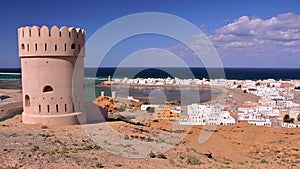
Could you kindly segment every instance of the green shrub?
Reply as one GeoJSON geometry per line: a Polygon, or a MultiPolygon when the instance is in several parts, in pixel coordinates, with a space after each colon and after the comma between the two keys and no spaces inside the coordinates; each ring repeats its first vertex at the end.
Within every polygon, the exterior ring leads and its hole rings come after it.
{"type": "Polygon", "coordinates": [[[39,146],[34,145],[31,150],[33,152],[38,151],[39,150],[39,146]]]}
{"type": "Polygon", "coordinates": [[[65,145],[59,140],[55,140],[51,143],[54,144],[65,145]]]}
{"type": "Polygon", "coordinates": [[[147,137],[146,140],[146,142],[151,142],[155,140],[150,137],[147,137]]]}
{"type": "Polygon", "coordinates": [[[95,150],[101,150],[102,148],[100,146],[96,145],[92,148],[95,150]]]}
{"type": "Polygon", "coordinates": [[[150,113],[151,113],[155,112],[155,108],[153,107],[149,107],[145,110],[150,113]]]}
{"type": "Polygon", "coordinates": [[[41,133],[43,134],[39,134],[39,136],[46,138],[54,136],[55,135],[53,135],[46,133],[41,133]]]}
{"type": "Polygon", "coordinates": [[[97,163],[96,166],[96,168],[103,168],[105,167],[101,164],[103,163],[97,163]]]}
{"type": "Polygon", "coordinates": [[[114,165],[117,167],[121,167],[122,165],[118,163],[114,165]]]}
{"type": "Polygon", "coordinates": [[[198,165],[202,164],[200,160],[197,158],[193,156],[189,156],[186,161],[187,164],[190,165],[198,165]]]}
{"type": "Polygon", "coordinates": [[[261,162],[261,163],[268,164],[267,160],[266,159],[262,159],[261,162]]]}
{"type": "Polygon", "coordinates": [[[167,159],[167,157],[162,153],[158,153],[156,157],[159,158],[163,159],[167,159]]]}

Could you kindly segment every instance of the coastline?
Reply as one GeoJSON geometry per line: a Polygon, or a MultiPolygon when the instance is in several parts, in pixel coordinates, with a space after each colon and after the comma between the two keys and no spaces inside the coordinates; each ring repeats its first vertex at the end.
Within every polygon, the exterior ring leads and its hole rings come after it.
{"type": "Polygon", "coordinates": [[[131,84],[125,83],[112,83],[108,81],[104,81],[101,83],[94,86],[98,87],[102,87],[119,86],[124,86],[141,87],[157,87],[174,88],[185,88],[198,87],[200,89],[208,89],[217,87],[218,86],[213,86],[204,84],[200,85],[194,84],[184,85],[168,84],[161,85],[149,84],[143,84],[129,83],[131,84]]]}
{"type": "Polygon", "coordinates": [[[2,121],[12,117],[13,116],[22,112],[23,107],[22,102],[22,90],[14,89],[0,89],[0,94],[3,94],[8,96],[11,97],[0,102],[0,109],[2,110],[0,113],[0,121],[2,121]]]}
{"type": "Polygon", "coordinates": [[[170,84],[159,85],[149,84],[136,84],[118,83],[112,83],[108,81],[105,81],[101,83],[94,86],[99,88],[102,87],[110,88],[108,87],[115,87],[115,88],[127,86],[125,87],[136,87],[151,88],[155,88],[155,87],[159,88],[178,89],[198,88],[200,90],[206,90],[215,91],[210,93],[212,94],[210,99],[201,103],[202,104],[207,104],[213,101],[224,100],[225,99],[228,92],[229,91],[225,88],[219,87],[220,86],[215,86],[204,84],[199,85],[197,84],[182,85],[170,84]]]}

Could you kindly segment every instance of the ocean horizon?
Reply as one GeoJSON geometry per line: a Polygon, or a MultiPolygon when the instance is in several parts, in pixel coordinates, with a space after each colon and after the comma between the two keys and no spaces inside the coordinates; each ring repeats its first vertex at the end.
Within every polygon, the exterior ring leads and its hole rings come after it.
{"type": "MultiPolygon", "coordinates": [[[[202,68],[196,68],[194,67],[188,68],[129,68],[101,67],[103,68],[85,68],[85,78],[92,78],[100,80],[105,80],[109,75],[112,78],[122,78],[126,77],[131,78],[167,78],[167,77],[184,79],[195,78],[200,79],[204,78],[211,79],[215,79],[222,78],[240,80],[262,80],[266,79],[285,80],[291,80],[300,79],[300,68],[202,68]],[[218,71],[224,70],[225,76],[220,75],[216,75],[210,78],[207,72],[208,69],[213,72],[218,71]]],[[[0,74],[0,79],[20,79],[20,75],[14,74],[1,74],[2,73],[21,73],[21,68],[0,68],[0,74]]]]}
{"type": "MultiPolygon", "coordinates": [[[[108,68],[85,68],[85,77],[84,81],[85,89],[85,101],[93,101],[95,98],[95,96],[99,96],[102,91],[104,91],[106,95],[111,96],[111,89],[108,87],[95,87],[95,85],[107,80],[108,76],[111,76],[111,78],[125,78],[123,77],[132,78],[166,78],[168,77],[175,78],[175,77],[183,79],[198,78],[196,79],[208,78],[212,79],[208,74],[206,68],[108,68]]],[[[225,76],[226,79],[247,80],[261,80],[266,79],[285,80],[289,80],[300,79],[300,69],[296,68],[224,68],[225,76]]],[[[22,89],[21,75],[11,74],[6,73],[20,73],[22,69],[18,68],[0,68],[0,89],[22,89]]],[[[150,94],[148,90],[143,91],[139,89],[134,90],[136,91],[132,91],[132,95],[142,98],[145,95],[150,94]]],[[[219,68],[210,68],[214,71],[217,70],[219,68]]],[[[201,91],[203,96],[203,93],[207,93],[207,91],[201,91]]],[[[172,93],[166,89],[165,92],[172,93]]],[[[210,97],[207,97],[203,100],[206,100],[210,97]]],[[[174,90],[173,93],[177,93],[174,90]]],[[[175,98],[172,95],[171,98],[175,98]]]]}

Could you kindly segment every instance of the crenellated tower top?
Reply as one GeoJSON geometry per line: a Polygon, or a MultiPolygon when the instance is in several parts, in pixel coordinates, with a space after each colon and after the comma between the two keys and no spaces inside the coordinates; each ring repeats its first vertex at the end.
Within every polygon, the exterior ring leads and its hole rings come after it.
{"type": "Polygon", "coordinates": [[[33,26],[31,27],[27,26],[25,27],[21,27],[18,29],[19,57],[29,57],[52,56],[80,56],[84,57],[85,51],[84,44],[85,46],[85,32],[83,29],[77,28],[72,27],[68,28],[64,26],[59,29],[57,26],[52,26],[50,30],[45,25],[40,28],[37,26],[33,26]]]}

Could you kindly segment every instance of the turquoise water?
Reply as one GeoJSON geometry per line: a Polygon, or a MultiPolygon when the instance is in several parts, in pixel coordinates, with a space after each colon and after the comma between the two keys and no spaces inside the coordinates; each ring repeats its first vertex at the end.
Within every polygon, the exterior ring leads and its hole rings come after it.
{"type": "Polygon", "coordinates": [[[19,75],[10,75],[0,74],[0,89],[21,89],[21,76],[19,75]]]}
{"type": "MultiPolygon", "coordinates": [[[[90,102],[94,100],[99,96],[102,91],[104,92],[106,96],[111,96],[111,90],[117,91],[117,97],[123,97],[132,96],[137,99],[148,102],[150,101],[149,98],[151,96],[153,100],[180,101],[187,102],[183,104],[190,104],[195,102],[199,102],[199,95],[201,98],[201,102],[209,100],[211,96],[211,91],[209,90],[180,89],[161,87],[157,88],[145,87],[119,87],[113,86],[113,90],[109,87],[96,87],[95,85],[107,80],[108,75],[112,75],[113,78],[114,72],[110,69],[103,69],[106,71],[98,72],[93,69],[87,69],[85,73],[84,85],[85,87],[85,101],[90,102]],[[93,78],[97,74],[99,76],[93,78]]],[[[5,89],[21,89],[22,85],[21,84],[21,75],[8,75],[0,73],[0,88],[5,89]]],[[[155,72],[146,75],[153,77],[160,77],[159,73],[155,72]]],[[[126,70],[128,71],[121,72],[125,75],[117,78],[121,78],[133,73],[128,73],[131,69],[126,70]]]]}
{"type": "MultiPolygon", "coordinates": [[[[85,100],[89,102],[89,101],[93,101],[95,98],[95,96],[99,96],[102,90],[103,91],[106,93],[106,95],[110,95],[110,93],[111,93],[109,88],[99,88],[95,87],[95,84],[98,84],[107,79],[103,78],[92,78],[86,77],[84,81],[85,87],[85,100]]],[[[21,77],[20,75],[12,75],[0,74],[0,89],[20,89],[22,88],[21,77]]]]}
{"type": "MultiPolygon", "coordinates": [[[[137,87],[129,86],[131,87],[121,86],[111,86],[114,88],[108,87],[96,87],[96,85],[108,79],[104,77],[85,77],[84,81],[85,91],[85,102],[92,102],[101,94],[102,90],[106,96],[111,96],[111,90],[117,91],[117,97],[124,97],[131,96],[142,101],[149,102],[150,96],[152,97],[152,103],[154,99],[159,101],[163,100],[168,101],[177,101],[183,104],[189,104],[197,102],[203,102],[209,100],[211,96],[212,91],[208,90],[196,90],[192,88],[186,89],[181,89],[162,87],[137,87]]],[[[21,89],[21,79],[20,75],[6,75],[0,74],[0,88],[5,89],[21,89]]]]}
{"type": "Polygon", "coordinates": [[[84,82],[85,90],[85,100],[86,102],[90,102],[94,100],[95,100],[96,97],[100,95],[101,91],[104,91],[105,93],[105,95],[110,96],[111,94],[111,90],[110,88],[102,87],[95,87],[95,85],[100,83],[107,79],[90,78],[85,78],[84,82]]]}

